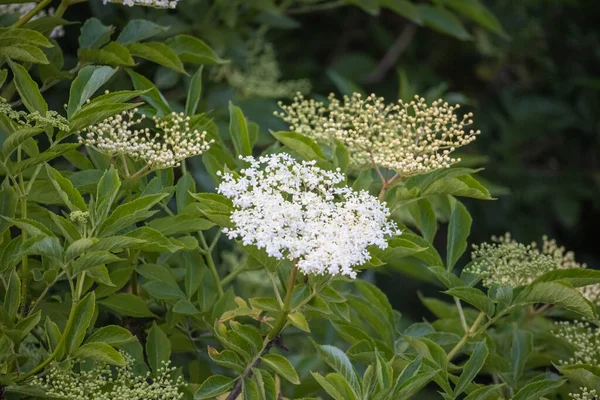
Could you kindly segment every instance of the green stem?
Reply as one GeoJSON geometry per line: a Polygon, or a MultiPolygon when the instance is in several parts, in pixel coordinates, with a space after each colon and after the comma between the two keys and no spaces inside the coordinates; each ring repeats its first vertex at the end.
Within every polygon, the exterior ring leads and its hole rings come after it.
{"type": "Polygon", "coordinates": [[[462,348],[471,337],[475,336],[477,329],[485,317],[485,313],[481,312],[476,319],[470,329],[468,329],[464,336],[461,339],[448,354],[448,360],[452,360],[452,359],[462,348]]]}
{"type": "Polygon", "coordinates": [[[39,372],[43,370],[50,362],[56,358],[61,351],[72,328],[75,318],[75,311],[78,301],[74,300],[72,303],[72,305],[68,320],[62,335],[54,351],[43,361],[36,367],[34,368],[16,381],[21,382],[35,375],[39,372]]]}
{"type": "Polygon", "coordinates": [[[247,367],[242,375],[237,380],[234,387],[225,400],[236,400],[242,391],[244,378],[245,379],[252,377],[254,368],[259,365],[261,358],[266,355],[277,341],[279,335],[285,326],[290,309],[292,296],[294,289],[295,282],[298,270],[295,261],[287,283],[286,294],[282,310],[275,325],[264,340],[263,347],[259,353],[247,367]]]}
{"type": "Polygon", "coordinates": [[[24,25],[35,16],[53,0],[42,0],[41,2],[36,5],[33,9],[21,18],[10,27],[12,28],[20,28],[24,25]]]}
{"type": "Polygon", "coordinates": [[[210,271],[212,275],[216,285],[219,298],[223,297],[224,293],[221,280],[220,279],[212,256],[212,252],[207,243],[201,231],[199,234],[201,244],[204,250],[204,255],[210,271]]]}
{"type": "Polygon", "coordinates": [[[223,286],[228,284],[239,275],[247,270],[243,267],[238,267],[226,276],[221,280],[221,285],[223,286]]]}
{"type": "Polygon", "coordinates": [[[86,271],[83,271],[81,275],[77,282],[76,291],[76,295],[75,300],[77,303],[80,299],[83,291],[84,282],[85,282],[86,271]]]}
{"type": "Polygon", "coordinates": [[[283,304],[282,309],[279,316],[275,323],[274,327],[271,331],[268,336],[269,339],[272,339],[279,335],[279,334],[284,327],[287,322],[287,318],[291,307],[291,301],[294,289],[294,286],[298,270],[296,263],[294,261],[290,275],[287,282],[286,293],[283,304]]]}
{"type": "Polygon", "coordinates": [[[469,329],[466,320],[462,306],[459,299],[456,297],[454,297],[455,305],[456,303],[457,308],[463,328],[465,333],[467,333],[469,329]]]}
{"type": "MultiPolygon", "coordinates": [[[[60,18],[63,16],[66,11],[66,10],[71,4],[70,0],[61,0],[61,2],[58,7],[54,14],[55,17],[60,18]]],[[[79,1],[75,1],[73,3],[77,2],[79,1]]]]}

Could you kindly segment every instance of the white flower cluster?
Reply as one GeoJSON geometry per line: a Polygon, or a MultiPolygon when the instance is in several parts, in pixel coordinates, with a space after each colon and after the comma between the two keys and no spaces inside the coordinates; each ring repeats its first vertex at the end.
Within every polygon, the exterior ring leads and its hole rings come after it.
{"type": "MultiPolygon", "coordinates": [[[[24,2],[26,3],[4,4],[0,4],[0,15],[9,14],[18,14],[19,18],[24,16],[34,9],[38,3],[34,2],[24,2]]],[[[47,10],[42,10],[35,15],[31,20],[31,21],[47,16],[53,16],[55,11],[54,8],[50,8],[47,10]]],[[[64,36],[65,32],[63,26],[56,26],[52,31],[50,35],[51,38],[58,38],[64,36]]]]}
{"type": "Polygon", "coordinates": [[[49,370],[46,375],[33,377],[32,385],[44,390],[48,396],[60,398],[67,400],[177,400],[183,398],[183,394],[177,388],[185,383],[180,376],[174,382],[171,376],[175,368],[170,366],[167,361],[153,377],[149,373],[145,375],[137,375],[132,372],[133,359],[128,355],[122,352],[128,363],[123,367],[113,367],[103,364],[96,364],[89,370],[81,369],[75,373],[72,365],[62,368],[55,364],[49,370]]]}
{"type": "Polygon", "coordinates": [[[555,240],[549,240],[545,235],[542,239],[542,244],[541,248],[534,242],[528,245],[519,243],[511,237],[510,233],[506,233],[503,237],[492,236],[492,243],[483,243],[479,245],[474,245],[472,255],[473,262],[466,271],[481,276],[484,287],[489,287],[495,284],[502,286],[508,286],[517,287],[529,284],[538,277],[555,269],[586,268],[586,264],[580,264],[575,261],[573,252],[567,251],[564,247],[558,246],[555,240]]]}
{"type": "Polygon", "coordinates": [[[400,100],[396,103],[386,105],[385,99],[372,95],[364,98],[357,92],[351,96],[344,96],[342,103],[331,93],[328,105],[314,100],[305,100],[301,94],[297,95],[291,105],[280,105],[284,112],[274,113],[290,125],[290,129],[319,141],[332,142],[334,138],[342,141],[350,151],[352,164],[356,167],[377,166],[393,170],[404,177],[426,173],[441,168],[447,168],[461,160],[450,156],[457,148],[468,144],[474,141],[479,131],[465,131],[466,127],[472,124],[471,112],[459,119],[455,112],[460,105],[452,106],[442,100],[433,101],[429,106],[423,98],[416,96],[414,101],[406,103],[400,100]]]}
{"type": "Polygon", "coordinates": [[[110,156],[121,154],[144,160],[152,167],[158,169],[179,166],[182,160],[195,155],[199,155],[208,150],[213,140],[207,141],[206,137],[207,133],[191,129],[189,124],[190,118],[181,113],[172,113],[164,118],[152,117],[157,132],[153,134],[150,128],[133,128],[144,121],[145,115],[137,113],[137,108],[108,118],[96,125],[87,128],[84,132],[80,132],[79,141],[93,147],[110,156]]]}
{"type": "Polygon", "coordinates": [[[69,129],[68,121],[62,116],[55,111],[47,111],[45,116],[43,116],[37,111],[32,113],[28,113],[24,111],[15,111],[4,97],[0,97],[0,114],[4,115],[18,124],[22,126],[32,127],[34,122],[37,125],[51,125],[63,131],[68,131],[69,129]]]}
{"type": "Polygon", "coordinates": [[[358,192],[341,185],[345,179],[342,173],[323,170],[315,165],[315,161],[296,162],[289,154],[281,153],[255,159],[251,157],[242,158],[251,165],[242,170],[238,178],[229,173],[223,174],[223,180],[218,188],[218,192],[231,199],[236,209],[231,216],[234,228],[224,230],[230,239],[241,238],[243,245],[253,245],[265,249],[269,256],[281,259],[285,257],[296,262],[299,269],[307,274],[343,274],[355,279],[356,273],[352,268],[362,265],[371,258],[367,248],[374,245],[384,250],[387,246],[386,237],[400,233],[395,223],[388,220],[389,210],[373,196],[365,191],[358,192]]]}
{"type": "Polygon", "coordinates": [[[556,323],[558,329],[552,332],[555,336],[564,340],[570,344],[573,348],[573,355],[568,359],[559,361],[560,365],[582,364],[580,363],[596,365],[600,365],[600,330],[593,328],[588,322],[582,321],[561,321],[556,323]]]}
{"type": "Polygon", "coordinates": [[[577,400],[599,400],[600,398],[600,397],[595,389],[589,389],[584,387],[580,387],[581,393],[570,393],[569,395],[572,399],[577,400]]]}
{"type": "Polygon", "coordinates": [[[282,80],[282,74],[272,45],[259,36],[255,39],[248,42],[246,46],[248,50],[245,62],[245,68],[242,69],[231,64],[225,64],[212,70],[211,78],[216,82],[226,80],[229,85],[234,88],[245,98],[255,97],[266,98],[291,98],[297,93],[308,93],[311,89],[310,81],[306,79],[294,80],[282,80]]]}
{"type": "Polygon", "coordinates": [[[120,3],[126,6],[132,7],[136,5],[140,6],[144,6],[165,9],[169,8],[170,9],[175,9],[177,6],[179,0],[103,0],[103,4],[105,5],[109,3],[120,3]]]}

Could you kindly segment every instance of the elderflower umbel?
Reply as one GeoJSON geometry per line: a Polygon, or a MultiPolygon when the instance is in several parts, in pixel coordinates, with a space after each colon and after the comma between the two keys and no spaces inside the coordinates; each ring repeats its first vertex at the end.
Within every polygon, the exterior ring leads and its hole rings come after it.
{"type": "Polygon", "coordinates": [[[230,64],[225,64],[212,70],[212,80],[217,81],[226,80],[229,85],[234,88],[245,98],[253,97],[268,98],[291,98],[297,93],[308,93],[311,89],[310,81],[306,79],[281,81],[282,74],[272,45],[259,36],[246,44],[248,51],[245,62],[245,68],[241,69],[230,64]]]}
{"type": "Polygon", "coordinates": [[[580,363],[596,365],[600,364],[600,331],[596,328],[592,328],[588,322],[582,321],[561,321],[556,323],[558,329],[552,332],[554,336],[562,339],[569,343],[573,348],[573,356],[566,360],[559,360],[560,365],[582,364],[580,363]]]}
{"type": "Polygon", "coordinates": [[[213,140],[207,141],[205,137],[208,133],[190,129],[190,117],[185,117],[183,113],[172,113],[165,117],[151,117],[157,132],[153,133],[150,128],[133,128],[144,121],[145,115],[137,113],[137,108],[108,118],[80,133],[79,141],[100,151],[110,156],[121,154],[144,160],[152,167],[158,169],[179,166],[182,160],[195,155],[199,155],[208,150],[213,140]]]}
{"type": "Polygon", "coordinates": [[[183,393],[179,392],[178,387],[184,384],[183,380],[180,376],[175,381],[170,377],[175,367],[170,367],[168,362],[163,364],[153,377],[149,373],[145,375],[135,375],[132,370],[133,360],[128,354],[122,353],[128,363],[123,367],[112,367],[108,365],[96,363],[90,370],[81,369],[76,372],[71,364],[64,369],[55,364],[48,370],[47,374],[41,377],[36,376],[32,381],[32,385],[44,390],[48,396],[61,398],[67,400],[177,400],[183,398],[183,393]]]}
{"type": "Polygon", "coordinates": [[[126,6],[133,7],[134,5],[151,7],[165,9],[167,8],[174,9],[176,8],[179,0],[103,0],[103,4],[105,5],[109,3],[120,3],[126,6]]]}
{"type": "Polygon", "coordinates": [[[599,400],[600,398],[600,397],[595,389],[589,389],[584,387],[580,387],[581,393],[571,393],[570,392],[569,397],[575,400],[599,400]]]}
{"type": "Polygon", "coordinates": [[[528,245],[521,244],[514,240],[508,232],[503,236],[499,237],[493,236],[491,243],[483,243],[479,245],[474,245],[472,255],[473,261],[467,272],[481,276],[483,285],[489,287],[495,284],[502,286],[508,286],[517,287],[529,284],[538,277],[555,269],[586,268],[586,265],[575,262],[574,253],[566,250],[562,247],[558,246],[555,240],[550,240],[544,235],[541,248],[534,242],[528,245]]]}
{"type": "Polygon", "coordinates": [[[217,191],[232,200],[235,208],[231,216],[234,228],[224,230],[230,239],[240,238],[243,244],[264,248],[269,256],[279,259],[286,258],[296,261],[299,269],[307,274],[341,274],[356,278],[354,267],[359,266],[371,259],[367,246],[376,246],[382,249],[387,247],[386,238],[399,232],[395,223],[388,220],[389,212],[385,205],[365,191],[355,191],[348,187],[339,185],[344,181],[344,175],[338,172],[328,171],[315,166],[315,161],[296,162],[289,154],[282,153],[256,158],[250,157],[242,158],[251,165],[242,170],[238,178],[229,173],[223,174],[223,180],[217,191]]]}
{"type": "Polygon", "coordinates": [[[343,96],[343,102],[330,95],[328,104],[312,100],[305,100],[301,94],[297,95],[291,105],[280,105],[284,112],[274,113],[290,125],[290,129],[319,141],[332,142],[335,138],[344,143],[351,155],[352,164],[356,167],[376,166],[394,170],[403,177],[422,174],[441,168],[447,168],[461,160],[450,156],[457,148],[471,143],[480,132],[471,130],[467,132],[464,128],[472,124],[471,112],[459,119],[455,112],[460,105],[452,106],[442,100],[433,101],[429,106],[423,98],[416,96],[414,100],[407,103],[400,100],[395,104],[385,104],[385,100],[372,94],[365,98],[358,93],[354,93],[351,97],[343,96]]]}

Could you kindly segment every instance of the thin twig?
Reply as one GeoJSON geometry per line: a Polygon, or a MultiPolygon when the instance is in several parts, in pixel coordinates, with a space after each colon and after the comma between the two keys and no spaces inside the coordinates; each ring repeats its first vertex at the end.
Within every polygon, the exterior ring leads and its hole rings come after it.
{"type": "Polygon", "coordinates": [[[389,70],[393,68],[399,58],[406,49],[412,40],[417,29],[417,25],[409,22],[400,33],[396,40],[388,50],[377,66],[375,70],[368,75],[365,79],[365,83],[376,83],[382,81],[389,70]]]}

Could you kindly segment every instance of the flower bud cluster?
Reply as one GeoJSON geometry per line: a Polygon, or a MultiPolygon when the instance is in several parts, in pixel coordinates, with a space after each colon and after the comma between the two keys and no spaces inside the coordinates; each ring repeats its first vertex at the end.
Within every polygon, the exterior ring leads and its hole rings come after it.
{"type": "Polygon", "coordinates": [[[139,114],[137,108],[111,117],[91,127],[80,133],[79,141],[100,151],[110,156],[122,154],[146,161],[152,168],[159,169],[179,166],[182,160],[189,157],[201,154],[209,149],[210,145],[214,140],[206,141],[206,133],[190,129],[190,118],[181,113],[172,113],[164,118],[152,117],[155,130],[145,127],[134,128],[146,119],[145,115],[139,114]]]}
{"type": "Polygon", "coordinates": [[[575,400],[599,400],[600,398],[600,397],[595,389],[589,389],[584,387],[580,387],[581,393],[571,393],[569,394],[570,398],[574,399],[575,400]]]}
{"type": "Polygon", "coordinates": [[[306,79],[294,80],[282,80],[282,75],[273,46],[269,43],[265,43],[264,38],[261,36],[248,42],[246,47],[248,51],[245,62],[245,68],[240,68],[231,64],[225,64],[212,70],[212,80],[217,81],[226,80],[229,85],[237,90],[242,97],[247,98],[257,97],[262,98],[291,98],[297,93],[308,93],[311,89],[310,81],[306,79]]]}
{"type": "Polygon", "coordinates": [[[23,111],[15,111],[7,101],[5,98],[0,97],[0,114],[4,115],[18,124],[22,126],[31,127],[35,125],[51,125],[63,131],[68,131],[69,129],[68,121],[62,116],[55,111],[47,111],[45,116],[43,116],[37,111],[30,113],[23,111]]]}
{"type": "Polygon", "coordinates": [[[559,361],[560,365],[582,364],[580,363],[596,365],[600,365],[600,330],[591,326],[588,322],[576,320],[572,322],[568,321],[562,321],[556,322],[557,328],[553,333],[556,337],[563,339],[573,347],[573,355],[568,359],[559,361]]]}
{"type": "Polygon", "coordinates": [[[70,221],[81,224],[83,225],[88,223],[87,222],[89,217],[89,212],[75,211],[74,211],[70,213],[69,217],[70,221]]]}
{"type": "Polygon", "coordinates": [[[331,93],[328,104],[313,100],[305,100],[301,94],[297,95],[291,105],[280,105],[284,112],[274,113],[290,125],[290,130],[300,133],[322,142],[331,142],[336,139],[344,143],[351,155],[352,164],[359,168],[373,165],[394,170],[402,176],[409,176],[422,174],[441,168],[446,168],[460,161],[460,158],[454,158],[450,155],[458,148],[473,142],[480,132],[471,130],[467,132],[465,128],[473,123],[471,113],[465,114],[460,120],[455,112],[460,105],[452,106],[442,100],[433,101],[430,105],[417,96],[411,101],[406,103],[400,100],[396,103],[386,104],[384,99],[372,94],[365,98],[360,93],[355,93],[351,96],[344,96],[342,102],[331,93]]]}
{"type": "Polygon", "coordinates": [[[175,9],[177,6],[179,0],[103,0],[103,4],[114,3],[120,3],[126,6],[132,7],[136,5],[140,6],[144,6],[165,9],[169,8],[170,9],[175,9]]]}
{"type": "Polygon", "coordinates": [[[56,364],[49,368],[48,372],[42,377],[37,376],[32,380],[32,385],[44,390],[49,397],[55,397],[67,400],[177,400],[183,398],[183,394],[177,388],[185,383],[180,376],[174,381],[171,376],[175,368],[170,366],[168,362],[163,364],[153,377],[149,373],[142,375],[135,375],[132,369],[133,360],[128,354],[122,353],[128,363],[122,367],[112,367],[108,365],[97,363],[90,369],[80,369],[76,371],[72,364],[62,367],[56,364]]]}
{"type": "Polygon", "coordinates": [[[579,268],[586,268],[586,264],[580,264],[575,261],[573,252],[566,251],[564,247],[558,246],[555,240],[550,240],[544,235],[541,247],[534,242],[528,245],[519,243],[511,237],[509,232],[499,237],[493,236],[491,242],[473,246],[472,257],[473,261],[466,271],[481,276],[484,287],[489,287],[495,284],[502,286],[508,286],[517,287],[527,285],[534,281],[539,276],[556,269],[579,268]]]}
{"type": "MultiPolygon", "coordinates": [[[[24,16],[34,9],[38,4],[37,2],[23,2],[25,3],[4,4],[0,4],[0,15],[11,14],[18,14],[19,18],[24,16]]],[[[50,17],[54,15],[55,9],[50,7],[48,10],[42,10],[37,13],[31,20],[32,21],[43,17],[50,16],[50,17]]],[[[50,34],[50,38],[58,38],[64,36],[65,32],[63,26],[55,26],[50,34]]]]}
{"type": "Polygon", "coordinates": [[[356,278],[355,268],[372,259],[367,248],[374,245],[384,250],[388,245],[386,238],[400,233],[395,223],[388,220],[389,212],[385,204],[365,191],[356,191],[342,185],[345,179],[343,174],[318,168],[315,161],[296,162],[289,154],[279,153],[255,159],[251,157],[242,158],[251,165],[240,172],[239,177],[228,173],[222,174],[223,180],[217,191],[232,200],[236,210],[230,215],[234,228],[224,230],[230,239],[240,239],[244,245],[254,245],[265,250],[269,256],[279,259],[285,258],[296,261],[299,269],[307,274],[340,274],[356,278]]]}

